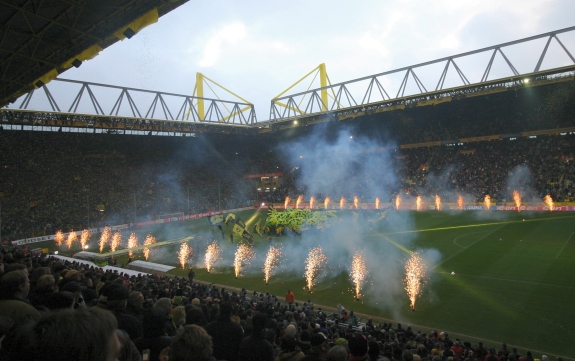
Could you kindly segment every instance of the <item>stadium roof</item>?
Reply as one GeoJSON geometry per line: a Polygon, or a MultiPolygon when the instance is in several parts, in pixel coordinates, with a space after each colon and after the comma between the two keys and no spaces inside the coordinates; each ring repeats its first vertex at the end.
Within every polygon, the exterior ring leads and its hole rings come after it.
{"type": "Polygon", "coordinates": [[[82,61],[93,58],[100,51],[125,38],[130,38],[145,26],[157,21],[158,18],[189,0],[100,0],[96,1],[82,0],[0,0],[0,77],[0,108],[24,94],[54,78],[72,66],[79,66],[82,61]]]}

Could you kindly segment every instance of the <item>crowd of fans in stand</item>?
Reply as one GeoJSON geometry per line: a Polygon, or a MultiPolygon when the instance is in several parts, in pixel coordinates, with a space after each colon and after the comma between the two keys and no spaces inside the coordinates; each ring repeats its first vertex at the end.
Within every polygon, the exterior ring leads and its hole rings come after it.
{"type": "MultiPolygon", "coordinates": [[[[0,258],[0,360],[106,360],[139,361],[145,357],[152,361],[207,361],[218,360],[283,361],[292,360],[365,361],[535,361],[530,350],[523,354],[504,344],[498,347],[449,338],[448,334],[436,330],[424,332],[397,324],[373,322],[372,318],[361,324],[355,314],[342,309],[331,314],[315,306],[310,300],[298,304],[290,290],[284,300],[268,293],[229,290],[215,285],[194,282],[192,271],[187,278],[142,274],[134,276],[56,259],[40,254],[29,254],[19,247],[3,245],[0,258]]],[[[547,356],[541,355],[541,361],[548,361],[547,356]]]]}
{"type": "MultiPolygon", "coordinates": [[[[106,134],[56,133],[0,130],[0,191],[2,236],[15,239],[83,228],[148,220],[163,215],[250,206],[255,202],[283,202],[286,196],[311,195],[300,181],[294,164],[283,157],[281,149],[299,136],[280,132],[262,135],[200,134],[195,137],[161,137],[106,134]],[[254,181],[244,179],[244,174],[283,172],[282,183],[278,189],[257,193],[254,181]]],[[[389,195],[389,201],[398,193],[429,196],[439,194],[448,199],[456,193],[468,195],[467,201],[479,201],[487,194],[497,201],[510,200],[508,176],[517,166],[527,165],[533,177],[518,186],[524,190],[533,189],[537,198],[549,194],[557,201],[573,200],[574,194],[574,143],[571,135],[469,143],[453,146],[440,146],[393,150],[394,170],[398,180],[380,185],[380,194],[389,195]]],[[[522,131],[573,126],[573,100],[575,87],[569,83],[550,88],[542,87],[467,99],[435,107],[419,107],[375,115],[354,123],[358,134],[382,133],[382,139],[392,139],[399,145],[495,134],[514,134],[522,131]]],[[[345,189],[354,194],[323,194],[314,196],[355,197],[372,200],[365,183],[378,181],[360,175],[332,188],[345,189]]],[[[300,135],[311,129],[303,126],[300,135]]]]}

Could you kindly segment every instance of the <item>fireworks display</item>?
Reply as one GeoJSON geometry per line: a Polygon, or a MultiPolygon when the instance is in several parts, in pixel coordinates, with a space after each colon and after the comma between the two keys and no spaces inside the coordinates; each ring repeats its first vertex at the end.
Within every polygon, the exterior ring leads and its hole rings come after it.
{"type": "Polygon", "coordinates": [[[284,209],[288,209],[289,205],[290,205],[291,199],[289,196],[286,196],[284,204],[284,209]]]}
{"type": "Polygon", "coordinates": [[[376,197],[375,202],[375,209],[379,209],[380,205],[380,201],[379,197],[376,197]]]}
{"type": "MultiPolygon", "coordinates": [[[[144,241],[144,245],[147,246],[157,243],[155,238],[152,234],[148,234],[145,239],[144,241]]],[[[150,248],[145,248],[143,251],[144,256],[147,262],[150,252],[150,248]]]]}
{"type": "Polygon", "coordinates": [[[442,207],[442,204],[440,196],[437,193],[435,196],[435,203],[436,209],[437,211],[441,211],[442,207]]]}
{"type": "Polygon", "coordinates": [[[329,207],[329,205],[331,201],[330,197],[326,197],[324,201],[324,208],[326,211],[329,207]]]}
{"type": "Polygon", "coordinates": [[[101,254],[105,246],[109,241],[111,237],[112,232],[110,227],[105,227],[102,232],[100,237],[99,244],[99,251],[101,254]]]}
{"type": "Polygon", "coordinates": [[[516,205],[518,213],[519,211],[520,213],[520,209],[522,201],[521,197],[518,191],[516,190],[514,190],[513,195],[513,199],[516,205]]]}
{"type": "Polygon", "coordinates": [[[321,247],[316,247],[311,249],[306,260],[305,271],[305,277],[308,291],[312,292],[313,287],[318,276],[320,272],[327,262],[327,257],[324,255],[321,247]]]}
{"type": "Polygon", "coordinates": [[[415,311],[415,306],[417,298],[421,295],[423,287],[424,278],[426,273],[426,267],[418,253],[413,253],[409,260],[406,262],[405,269],[406,272],[404,281],[405,283],[405,289],[407,293],[410,300],[411,309],[415,311]]]}
{"type": "Polygon", "coordinates": [[[484,202],[484,204],[486,208],[486,210],[490,210],[491,206],[491,197],[489,195],[485,195],[484,202]]]}
{"type": "Polygon", "coordinates": [[[417,211],[421,211],[423,208],[423,200],[421,196],[417,196],[416,199],[416,209],[417,211]]]}
{"type": "Polygon", "coordinates": [[[282,255],[282,251],[281,246],[271,246],[268,251],[262,270],[264,273],[264,279],[267,285],[269,283],[269,279],[273,271],[277,266],[280,260],[282,255]]]}
{"type": "Polygon", "coordinates": [[[58,230],[55,235],[54,241],[56,246],[60,247],[62,244],[64,240],[64,236],[62,231],[60,230],[58,230]]]}
{"type": "Polygon", "coordinates": [[[217,242],[218,241],[214,241],[207,247],[205,255],[205,263],[208,274],[210,272],[212,268],[214,263],[220,259],[221,250],[217,242]]]}
{"type": "Polygon", "coordinates": [[[551,196],[549,194],[544,197],[544,202],[548,208],[550,212],[552,212],[554,207],[554,202],[551,196]]]}
{"type": "Polygon", "coordinates": [[[315,201],[316,203],[316,199],[313,195],[310,199],[309,205],[310,209],[313,209],[314,207],[315,201]]]}
{"type": "Polygon", "coordinates": [[[402,200],[400,196],[398,195],[397,194],[395,202],[396,210],[399,210],[402,200]]]}
{"type": "Polygon", "coordinates": [[[346,201],[344,197],[342,196],[340,200],[340,209],[344,209],[346,201]]]}
{"type": "Polygon", "coordinates": [[[459,195],[457,203],[458,204],[458,208],[461,210],[463,210],[464,203],[463,196],[459,195]]]}
{"type": "Polygon", "coordinates": [[[115,252],[121,244],[122,240],[122,235],[120,231],[118,230],[112,234],[110,245],[110,248],[111,252],[115,252]]]}
{"type": "Polygon", "coordinates": [[[303,201],[303,195],[299,195],[296,201],[296,207],[294,208],[298,209],[300,205],[303,201]]]}
{"type": "Polygon", "coordinates": [[[358,209],[359,203],[359,198],[356,196],[354,196],[353,205],[354,203],[354,209],[358,209]]]}
{"type": "Polygon", "coordinates": [[[78,238],[75,232],[71,229],[66,240],[66,244],[69,250],[72,247],[73,243],[77,241],[78,238]]]}
{"type": "Polygon", "coordinates": [[[241,268],[246,264],[248,264],[252,261],[250,260],[256,256],[251,246],[245,243],[239,243],[235,253],[234,263],[233,264],[236,278],[240,277],[241,268]]]}
{"type": "Polygon", "coordinates": [[[354,254],[351,267],[350,278],[353,283],[355,287],[355,298],[360,300],[361,294],[361,288],[365,279],[367,275],[367,270],[364,258],[360,251],[356,251],[356,253],[354,254]]]}
{"type": "Polygon", "coordinates": [[[91,230],[85,229],[81,232],[80,241],[80,242],[82,249],[83,250],[84,250],[92,235],[90,231],[91,230]]]}
{"type": "Polygon", "coordinates": [[[138,246],[138,238],[135,232],[131,232],[131,233],[128,239],[128,247],[129,251],[128,251],[130,259],[133,255],[133,251],[132,250],[133,248],[138,246]]]}
{"type": "Polygon", "coordinates": [[[180,249],[178,252],[178,259],[182,269],[185,269],[185,266],[188,260],[193,254],[193,248],[186,243],[186,242],[181,244],[180,249]]]}

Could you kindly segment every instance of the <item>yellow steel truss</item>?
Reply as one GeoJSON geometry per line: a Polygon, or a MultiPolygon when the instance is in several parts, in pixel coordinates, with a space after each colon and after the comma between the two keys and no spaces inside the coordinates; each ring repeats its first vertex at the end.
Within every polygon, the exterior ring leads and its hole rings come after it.
{"type": "MultiPolygon", "coordinates": [[[[196,107],[200,121],[205,120],[205,107],[204,84],[208,87],[217,98],[218,100],[222,100],[217,94],[211,86],[209,82],[241,100],[249,105],[237,111],[230,111],[225,103],[221,103],[228,112],[230,114],[220,119],[220,122],[225,122],[232,117],[249,109],[253,108],[253,104],[247,100],[233,92],[211,79],[199,72],[196,72],[196,82],[192,96],[195,97],[196,107]]],[[[188,120],[192,110],[190,109],[187,113],[185,118],[188,120]]]]}
{"type": "MultiPolygon", "coordinates": [[[[282,107],[284,107],[301,114],[304,114],[304,112],[300,110],[287,105],[283,103],[278,101],[279,98],[295,86],[311,75],[314,74],[309,86],[306,91],[310,89],[319,74],[320,87],[321,87],[320,93],[322,104],[322,111],[327,111],[328,103],[328,90],[324,88],[331,84],[329,77],[327,73],[325,63],[321,63],[321,64],[312,70],[304,76],[282,92],[272,99],[272,103],[282,107]]],[[[300,101],[298,107],[305,100],[305,94],[300,101]]],[[[330,96],[335,100],[335,93],[330,96]]],[[[331,90],[333,94],[333,89],[331,89],[331,90]]]]}

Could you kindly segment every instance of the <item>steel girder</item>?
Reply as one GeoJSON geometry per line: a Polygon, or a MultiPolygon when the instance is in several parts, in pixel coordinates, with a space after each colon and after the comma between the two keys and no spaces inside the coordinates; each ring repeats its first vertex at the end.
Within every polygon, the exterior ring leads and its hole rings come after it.
{"type": "MultiPolygon", "coordinates": [[[[575,33],[575,26],[559,30],[493,46],[364,77],[273,99],[270,110],[270,120],[259,124],[271,129],[274,123],[289,122],[296,120],[310,120],[322,118],[340,118],[352,113],[369,114],[383,108],[390,110],[401,106],[420,105],[431,105],[451,100],[452,96],[461,97],[471,93],[490,91],[489,88],[499,88],[509,86],[520,86],[532,79],[547,82],[554,73],[570,76],[575,68],[575,58],[557,35],[567,33],[575,33]],[[531,70],[521,71],[506,53],[516,45],[530,43],[532,45],[540,39],[547,39],[541,52],[529,51],[528,55],[535,65],[531,70]],[[490,55],[480,80],[473,82],[460,65],[475,55],[490,55]],[[566,62],[559,67],[542,71],[542,64],[548,57],[549,45],[555,42],[565,55],[566,62]],[[498,58],[507,72],[506,76],[490,80],[494,65],[498,58]],[[459,84],[444,88],[450,70],[454,75],[450,80],[457,79],[459,84]],[[396,90],[392,92],[393,79],[401,80],[396,90]],[[327,91],[329,98],[327,104],[321,95],[327,91]],[[426,81],[422,81],[424,74],[426,81]]],[[[523,64],[527,59],[523,56],[518,62],[523,64]]]]}

